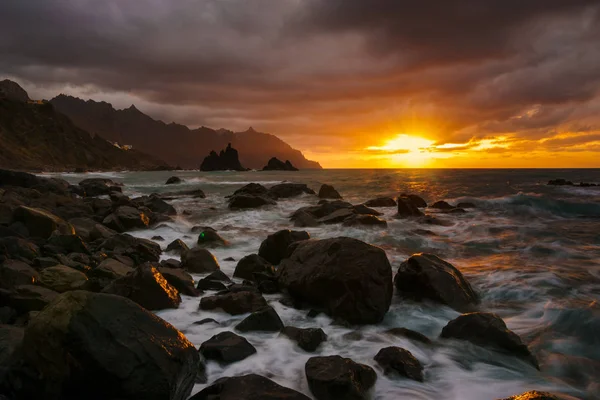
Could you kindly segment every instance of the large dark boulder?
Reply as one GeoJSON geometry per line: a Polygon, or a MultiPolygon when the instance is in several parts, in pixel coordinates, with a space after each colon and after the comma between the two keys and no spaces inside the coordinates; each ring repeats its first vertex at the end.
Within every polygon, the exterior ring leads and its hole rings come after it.
{"type": "Polygon", "coordinates": [[[356,205],[352,206],[352,210],[355,214],[362,215],[366,215],[379,216],[383,214],[371,208],[370,208],[363,204],[358,204],[360,205],[356,205]]]}
{"type": "Polygon", "coordinates": [[[50,253],[57,254],[66,254],[73,253],[90,254],[89,249],[80,236],[71,234],[63,235],[55,231],[46,242],[47,244],[43,248],[46,254],[50,253]]]}
{"type": "Polygon", "coordinates": [[[563,400],[564,398],[553,394],[548,392],[542,392],[534,390],[517,395],[512,396],[502,400],[563,400]]]}
{"type": "Polygon", "coordinates": [[[229,245],[229,243],[218,234],[216,230],[210,227],[203,227],[198,236],[197,245],[201,247],[212,248],[220,247],[229,245]]]}
{"type": "Polygon", "coordinates": [[[425,200],[421,197],[417,195],[413,194],[406,194],[404,193],[399,196],[405,198],[412,203],[415,207],[422,208],[426,208],[427,204],[425,200]]]}
{"type": "Polygon", "coordinates": [[[333,224],[342,223],[347,220],[356,216],[356,214],[353,209],[349,208],[344,208],[335,211],[319,219],[318,222],[324,224],[333,224]]]}
{"type": "Polygon", "coordinates": [[[16,260],[5,260],[0,266],[0,288],[7,289],[11,289],[19,285],[33,285],[39,281],[39,273],[33,268],[24,262],[16,260]]]}
{"type": "Polygon", "coordinates": [[[278,332],[282,330],[284,326],[278,314],[272,307],[268,306],[258,311],[252,313],[238,324],[235,329],[241,332],[257,331],[278,332]]]}
{"type": "Polygon", "coordinates": [[[266,196],[268,195],[268,189],[264,186],[260,184],[256,183],[250,183],[237,190],[233,193],[233,196],[238,195],[266,196]]]}
{"type": "MultiPolygon", "coordinates": [[[[0,392],[2,392],[2,388],[5,375],[9,370],[10,363],[15,353],[17,353],[22,344],[24,333],[24,329],[19,327],[7,325],[0,325],[0,392]]],[[[0,400],[8,399],[1,395],[0,396],[0,400]]]]}
{"type": "Polygon", "coordinates": [[[290,219],[294,221],[301,215],[305,213],[311,215],[314,219],[319,219],[329,215],[338,210],[345,209],[353,209],[353,204],[340,200],[331,201],[322,200],[319,204],[315,206],[311,206],[303,207],[297,210],[291,215],[290,219]]]}
{"type": "Polygon", "coordinates": [[[423,368],[421,364],[409,351],[399,347],[393,346],[381,349],[373,359],[383,368],[385,374],[397,373],[398,374],[414,380],[422,382],[423,380],[423,368]]]}
{"type": "Polygon", "coordinates": [[[402,327],[398,327],[396,328],[392,328],[385,331],[385,333],[391,335],[404,337],[414,341],[417,341],[429,345],[433,342],[426,336],[418,332],[402,327]]]}
{"type": "Polygon", "coordinates": [[[246,209],[257,208],[268,205],[274,205],[277,203],[275,201],[265,196],[259,196],[253,195],[241,194],[232,196],[228,201],[228,207],[233,210],[238,209],[246,209]]]}
{"type": "Polygon", "coordinates": [[[82,290],[87,288],[88,281],[88,277],[82,272],[64,265],[57,265],[55,266],[46,268],[40,272],[39,279],[39,284],[47,288],[55,291],[59,293],[75,290],[82,290]]]}
{"type": "Polygon", "coordinates": [[[366,365],[356,363],[350,359],[334,355],[335,356],[317,357],[313,357],[308,360],[305,366],[305,371],[309,387],[311,391],[317,400],[363,400],[367,398],[367,393],[371,387],[373,387],[377,379],[377,375],[373,369],[366,365]]]}
{"type": "Polygon", "coordinates": [[[40,249],[31,242],[25,239],[12,236],[0,238],[0,261],[7,259],[14,259],[26,261],[31,261],[39,256],[40,249]]]}
{"type": "Polygon", "coordinates": [[[379,198],[371,199],[364,203],[366,207],[396,207],[397,203],[396,202],[393,198],[387,197],[377,197],[379,198]]]}
{"type": "Polygon", "coordinates": [[[102,261],[97,267],[92,269],[88,274],[90,290],[96,291],[100,291],[110,284],[114,280],[121,278],[134,271],[133,268],[117,260],[109,258],[102,261]]]}
{"type": "Polygon", "coordinates": [[[150,219],[148,215],[139,209],[131,206],[120,206],[111,214],[104,218],[103,224],[112,229],[118,232],[124,232],[130,230],[147,228],[150,223],[150,219]]]}
{"type": "Polygon", "coordinates": [[[445,304],[459,311],[472,311],[478,302],[478,297],[467,280],[463,276],[459,270],[449,263],[432,254],[420,253],[413,255],[401,264],[394,279],[398,294],[416,301],[426,299],[445,304]]]}
{"type": "Polygon", "coordinates": [[[278,265],[284,257],[285,258],[288,254],[288,247],[293,243],[309,239],[310,235],[305,231],[300,231],[282,230],[270,235],[261,243],[258,254],[261,257],[274,265],[278,265]]]}
{"type": "Polygon", "coordinates": [[[260,293],[252,291],[244,290],[244,291],[224,293],[213,296],[203,297],[200,302],[200,309],[207,310],[221,309],[229,314],[234,315],[245,314],[245,313],[258,311],[267,306],[267,303],[260,293]]]}
{"type": "Polygon", "coordinates": [[[442,338],[452,338],[461,340],[465,340],[480,346],[496,348],[516,356],[523,359],[539,369],[537,361],[528,348],[515,333],[508,329],[503,320],[495,314],[489,313],[476,312],[461,315],[447,324],[443,329],[441,335],[442,338]]]}
{"type": "Polygon", "coordinates": [[[24,314],[33,311],[37,311],[41,310],[45,307],[59,295],[58,293],[54,291],[41,286],[33,285],[18,285],[14,289],[5,295],[7,296],[3,301],[3,302],[13,308],[20,314],[24,314]]]}
{"type": "Polygon", "coordinates": [[[425,215],[419,210],[419,208],[415,206],[410,198],[401,196],[397,198],[397,206],[398,212],[396,216],[399,218],[416,217],[425,215]]]}
{"type": "Polygon", "coordinates": [[[167,247],[165,251],[167,252],[171,252],[176,253],[181,255],[183,253],[189,251],[189,247],[180,239],[176,239],[170,243],[167,247]]]}
{"type": "Polygon", "coordinates": [[[230,278],[224,273],[220,269],[211,273],[204,278],[198,281],[197,290],[215,290],[219,291],[228,290],[224,283],[231,283],[230,278]]]}
{"type": "Polygon", "coordinates": [[[298,171],[298,169],[292,165],[290,161],[288,159],[284,162],[283,162],[275,157],[272,157],[268,162],[266,166],[261,170],[266,171],[274,170],[287,171],[298,171]]]}
{"type": "Polygon", "coordinates": [[[322,342],[327,340],[327,336],[324,331],[320,328],[299,328],[291,326],[287,326],[282,329],[282,334],[288,337],[297,343],[299,347],[308,352],[314,352],[322,342]]]}
{"type": "Polygon", "coordinates": [[[232,276],[239,278],[254,281],[255,279],[254,273],[259,273],[274,274],[275,270],[272,264],[267,261],[263,258],[256,254],[250,254],[250,255],[243,257],[238,263],[232,276]]]}
{"type": "Polygon", "coordinates": [[[547,185],[560,186],[572,186],[575,184],[572,182],[562,178],[556,178],[558,179],[550,180],[548,181],[547,185]]]}
{"type": "Polygon", "coordinates": [[[306,184],[292,183],[284,183],[273,186],[268,189],[268,195],[275,199],[295,197],[304,194],[310,194],[315,195],[315,193],[312,189],[308,188],[306,184]]]}
{"type": "Polygon", "coordinates": [[[298,243],[289,258],[283,260],[278,271],[279,284],[284,287],[294,299],[312,304],[322,308],[333,317],[357,324],[367,324],[381,322],[391,303],[393,288],[391,267],[384,250],[352,238],[341,237],[331,239],[303,241],[298,243]]]}
{"type": "Polygon", "coordinates": [[[318,195],[319,198],[324,199],[342,199],[342,197],[336,189],[332,186],[327,184],[323,184],[320,188],[318,195]]]}
{"type": "Polygon", "coordinates": [[[117,234],[103,241],[98,245],[97,250],[108,251],[130,257],[137,265],[145,262],[158,262],[162,251],[160,245],[152,241],[145,239],[135,237],[128,234],[117,234]]]}
{"type": "Polygon", "coordinates": [[[214,256],[207,250],[203,248],[195,247],[181,254],[181,267],[191,273],[207,273],[216,271],[220,269],[219,264],[214,256]]]}
{"type": "Polygon", "coordinates": [[[168,178],[165,184],[165,185],[176,184],[182,183],[184,181],[179,177],[175,176],[171,176],[173,177],[168,178]]]}
{"type": "Polygon", "coordinates": [[[198,367],[199,359],[196,349],[183,335],[172,326],[128,299],[118,296],[80,291],[64,293],[31,320],[25,331],[22,350],[11,366],[7,381],[9,386],[5,392],[16,399],[39,399],[56,400],[61,399],[186,400],[191,391],[198,367]]]}
{"type": "Polygon", "coordinates": [[[301,393],[282,386],[265,377],[253,374],[239,376],[220,378],[209,386],[190,398],[189,400],[310,400],[310,398],[301,393]]]}
{"type": "Polygon", "coordinates": [[[355,215],[351,217],[344,220],[342,224],[344,226],[361,227],[359,226],[366,227],[376,227],[383,228],[387,227],[387,222],[384,220],[374,215],[355,215]]]}
{"type": "Polygon", "coordinates": [[[456,208],[445,201],[438,201],[429,206],[431,208],[443,210],[451,210],[456,208]]]}
{"type": "Polygon", "coordinates": [[[168,283],[167,281],[157,269],[149,263],[138,267],[130,274],[116,280],[111,283],[103,289],[103,293],[119,295],[130,299],[148,310],[158,310],[170,308],[177,308],[181,302],[181,298],[177,289],[168,283]]]}
{"type": "Polygon", "coordinates": [[[195,288],[195,284],[192,276],[180,268],[170,268],[159,266],[158,270],[162,276],[166,279],[168,283],[176,289],[180,294],[190,296],[196,297],[200,295],[200,292],[195,288]]]}
{"type": "Polygon", "coordinates": [[[79,236],[86,242],[92,242],[96,240],[102,239],[103,240],[115,235],[117,232],[105,226],[90,218],[84,217],[78,218],[73,218],[68,221],[74,227],[77,234],[79,236]]]}
{"type": "Polygon", "coordinates": [[[219,154],[212,150],[206,158],[203,161],[200,167],[200,171],[215,171],[226,170],[245,171],[246,169],[240,164],[238,153],[236,149],[232,148],[231,143],[229,143],[225,150],[221,150],[219,154]]]}
{"type": "Polygon", "coordinates": [[[110,179],[100,178],[88,178],[90,179],[85,179],[79,182],[79,186],[84,189],[85,196],[93,197],[97,196],[108,195],[112,192],[122,192],[121,184],[116,183],[110,179]]]}
{"type": "Polygon", "coordinates": [[[244,338],[232,332],[226,331],[218,334],[201,344],[199,351],[206,359],[215,360],[226,364],[240,361],[256,353],[256,349],[244,338]]]}
{"type": "Polygon", "coordinates": [[[76,233],[72,225],[55,215],[43,209],[23,206],[19,206],[13,213],[13,221],[23,223],[32,237],[38,237],[46,239],[50,237],[53,232],[57,231],[61,234],[68,235],[72,235],[76,233]]]}
{"type": "Polygon", "coordinates": [[[0,169],[0,187],[18,187],[34,189],[42,193],[47,193],[66,194],[69,185],[65,180],[54,178],[46,178],[23,172],[0,169]]]}
{"type": "Polygon", "coordinates": [[[177,214],[176,209],[171,205],[162,199],[159,195],[155,194],[151,194],[150,196],[144,196],[132,199],[130,203],[134,204],[137,208],[146,207],[154,213],[162,214],[171,216],[177,214]]]}

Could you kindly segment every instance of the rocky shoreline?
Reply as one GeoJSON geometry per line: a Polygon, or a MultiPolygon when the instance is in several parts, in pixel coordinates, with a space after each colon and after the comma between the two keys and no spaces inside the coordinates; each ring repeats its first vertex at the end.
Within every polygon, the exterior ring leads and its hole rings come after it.
{"type": "MultiPolygon", "coordinates": [[[[434,254],[415,254],[394,267],[382,249],[356,239],[341,237],[318,240],[301,230],[280,230],[266,237],[256,252],[239,260],[232,278],[223,273],[211,250],[229,243],[210,227],[196,227],[197,245],[191,249],[180,239],[162,246],[157,242],[128,235],[131,230],[150,229],[178,215],[170,200],[183,197],[204,198],[203,191],[180,191],[130,198],[122,193],[122,186],[108,179],[85,179],[75,186],[56,178],[43,178],[25,173],[0,170],[0,393],[12,400],[36,398],[161,399],[187,399],[195,383],[209,384],[191,399],[306,399],[310,397],[255,374],[226,377],[206,383],[205,367],[207,360],[230,364],[259,352],[243,335],[249,331],[278,332],[307,352],[314,352],[328,337],[324,329],[293,327],[282,320],[265,296],[280,292],[283,302],[291,306],[329,315],[337,324],[350,325],[378,324],[388,312],[393,296],[449,306],[463,314],[447,323],[437,340],[399,326],[394,332],[426,347],[434,340],[466,341],[511,356],[539,369],[537,358],[501,318],[480,308],[478,292],[456,267],[434,254]],[[247,316],[231,330],[219,333],[196,348],[183,334],[152,312],[179,307],[182,295],[200,297],[198,309],[247,316]],[[163,252],[174,257],[165,260],[163,252]]],[[[324,184],[317,193],[306,185],[285,183],[268,187],[251,183],[235,191],[226,201],[231,210],[271,208],[280,199],[302,195],[313,196],[316,204],[298,209],[290,217],[290,225],[297,228],[329,224],[375,229],[387,224],[376,207],[397,207],[396,219],[413,219],[425,225],[442,225],[476,205],[467,203],[453,205],[440,201],[429,205],[420,197],[406,193],[395,198],[376,198],[362,204],[347,203],[333,187],[324,184]]],[[[377,369],[337,355],[311,357],[307,360],[304,379],[315,399],[367,399],[380,374],[427,383],[428,371],[410,351],[397,346],[386,346],[373,356],[377,369]]],[[[513,399],[559,399],[558,395],[530,391],[513,399]]],[[[203,319],[199,325],[213,322],[203,319]]]]}

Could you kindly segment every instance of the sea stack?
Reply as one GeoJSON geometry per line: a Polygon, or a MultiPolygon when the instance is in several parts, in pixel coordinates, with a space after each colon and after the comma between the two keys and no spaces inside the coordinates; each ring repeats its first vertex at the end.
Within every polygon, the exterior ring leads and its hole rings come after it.
{"type": "Polygon", "coordinates": [[[284,162],[275,157],[272,157],[268,162],[266,166],[261,170],[266,171],[272,170],[291,171],[298,171],[298,168],[294,167],[288,159],[284,162]]]}
{"type": "Polygon", "coordinates": [[[247,171],[240,163],[237,150],[232,147],[230,142],[225,150],[221,150],[219,154],[212,150],[209,155],[204,159],[200,167],[201,171],[220,171],[224,170],[247,171]]]}

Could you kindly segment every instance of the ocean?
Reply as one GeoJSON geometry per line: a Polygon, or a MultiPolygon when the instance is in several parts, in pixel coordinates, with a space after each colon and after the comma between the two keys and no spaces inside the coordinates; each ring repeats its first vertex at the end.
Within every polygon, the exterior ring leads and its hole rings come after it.
{"type": "MultiPolygon", "coordinates": [[[[519,335],[540,361],[540,372],[520,359],[464,342],[438,339],[442,328],[460,313],[446,306],[408,301],[395,296],[383,322],[376,325],[350,327],[337,325],[327,316],[307,317],[307,310],[296,310],[279,303],[280,295],[264,295],[286,325],[323,328],[328,338],[315,353],[304,352],[291,341],[274,333],[247,333],[243,334],[258,350],[257,354],[226,367],[212,361],[207,364],[208,384],[223,376],[257,373],[311,396],[304,373],[304,365],[310,356],[337,354],[377,368],[373,358],[381,348],[396,345],[409,350],[424,366],[425,383],[380,374],[372,394],[373,399],[419,399],[494,400],[533,389],[558,392],[582,399],[600,399],[600,191],[600,187],[546,186],[549,179],[563,178],[577,182],[600,182],[600,169],[570,170],[401,169],[397,170],[308,170],[296,172],[214,172],[186,171],[65,174],[59,176],[73,183],[91,177],[107,177],[125,184],[124,193],[131,196],[167,191],[200,188],[207,194],[207,199],[180,199],[172,202],[179,214],[173,221],[161,224],[154,229],[132,232],[135,236],[149,238],[158,235],[164,237],[163,248],[174,239],[181,239],[192,247],[198,237],[189,230],[196,225],[214,227],[232,245],[210,251],[217,257],[223,271],[231,277],[239,258],[258,251],[260,243],[270,234],[282,229],[295,229],[287,217],[300,207],[317,203],[318,198],[309,195],[278,201],[277,205],[250,211],[230,211],[224,197],[250,181],[268,186],[283,182],[305,183],[317,192],[322,183],[332,184],[347,201],[357,204],[379,196],[396,196],[402,192],[421,195],[430,204],[437,200],[473,202],[477,207],[464,214],[439,214],[440,218],[449,222],[448,226],[424,225],[411,220],[394,218],[395,208],[380,208],[388,228],[350,228],[335,224],[305,229],[316,239],[344,236],[356,238],[384,249],[395,273],[400,263],[413,253],[424,252],[436,254],[460,269],[481,297],[480,310],[497,313],[515,333],[519,335]],[[433,346],[383,334],[386,329],[404,327],[423,333],[435,342],[433,346]],[[183,184],[164,186],[166,179],[174,174],[186,180],[183,184]],[[237,261],[225,261],[229,256],[237,261]]],[[[198,310],[199,299],[183,296],[181,308],[156,313],[181,330],[196,347],[221,331],[231,330],[244,317],[198,310]],[[193,325],[204,318],[213,318],[221,324],[193,325]]],[[[195,393],[206,385],[196,385],[195,393]]],[[[163,258],[178,258],[164,253],[163,258]]]]}

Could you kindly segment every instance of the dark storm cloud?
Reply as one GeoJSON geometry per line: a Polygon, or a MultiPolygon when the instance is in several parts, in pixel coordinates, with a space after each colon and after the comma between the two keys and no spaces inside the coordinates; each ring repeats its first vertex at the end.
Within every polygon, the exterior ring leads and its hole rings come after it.
{"type": "Polygon", "coordinates": [[[0,74],[14,77],[45,93],[55,90],[97,93],[109,98],[138,98],[154,116],[196,125],[238,128],[249,125],[298,138],[296,143],[321,144],[338,136],[348,135],[347,147],[365,140],[356,132],[368,132],[381,125],[403,126],[408,118],[437,120],[436,143],[467,143],[470,139],[508,132],[537,139],[583,120],[590,131],[599,128],[597,103],[600,89],[600,3],[596,0],[296,0],[151,0],[129,1],[7,0],[0,2],[0,74]]]}

